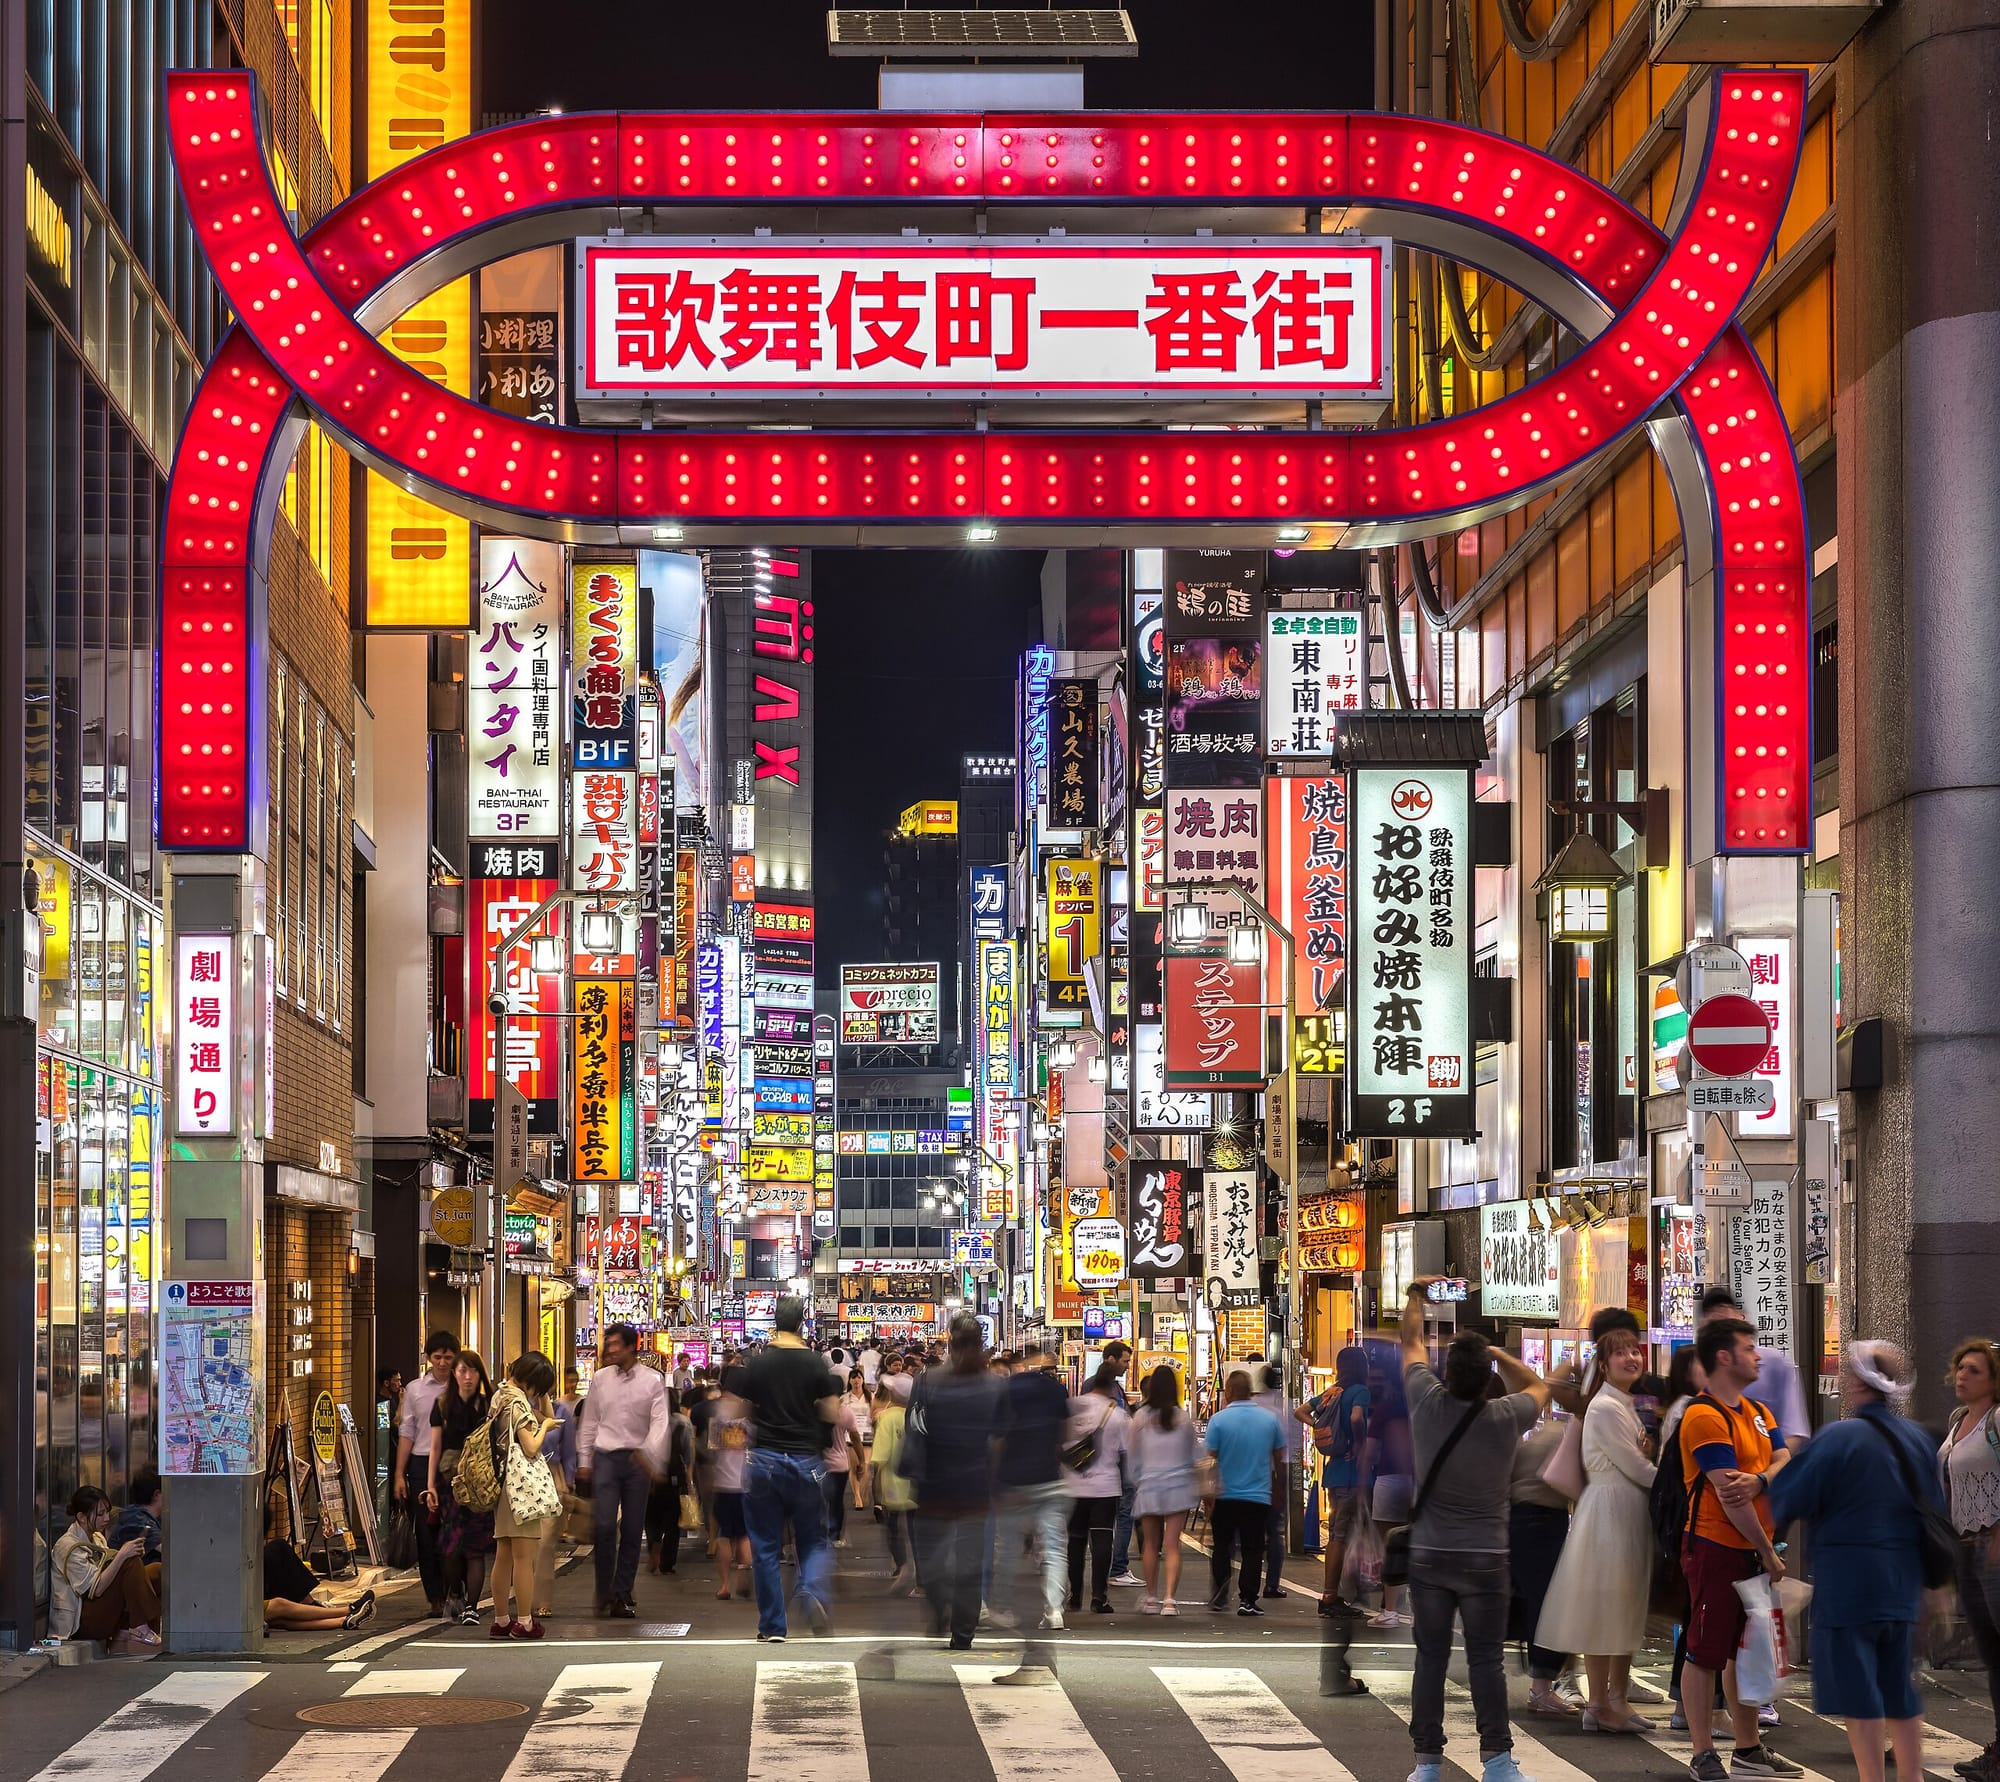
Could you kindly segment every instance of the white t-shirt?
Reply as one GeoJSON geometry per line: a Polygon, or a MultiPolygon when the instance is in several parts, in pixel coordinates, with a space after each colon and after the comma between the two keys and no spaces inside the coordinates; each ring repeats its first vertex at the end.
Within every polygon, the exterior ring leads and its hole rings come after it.
{"type": "Polygon", "coordinates": [[[866,1387],[872,1394],[877,1383],[882,1358],[880,1351],[871,1345],[860,1352],[857,1361],[862,1371],[866,1387]]]}

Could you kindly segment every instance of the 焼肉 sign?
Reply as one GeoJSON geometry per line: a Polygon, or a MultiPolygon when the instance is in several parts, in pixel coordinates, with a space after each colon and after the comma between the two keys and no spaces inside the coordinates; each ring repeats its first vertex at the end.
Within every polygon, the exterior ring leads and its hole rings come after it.
{"type": "Polygon", "coordinates": [[[1018,397],[1074,393],[1143,399],[1176,395],[1301,395],[1381,401],[1386,395],[1386,243],[1362,240],[1032,244],[895,240],[794,244],[761,239],[733,244],[652,246],[605,240],[580,243],[578,396],[622,400],[780,391],[813,396],[1018,397]]]}

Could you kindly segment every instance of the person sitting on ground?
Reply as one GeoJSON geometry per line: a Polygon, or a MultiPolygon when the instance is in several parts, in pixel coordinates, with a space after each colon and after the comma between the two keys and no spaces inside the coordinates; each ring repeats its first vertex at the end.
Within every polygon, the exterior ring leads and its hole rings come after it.
{"type": "Polygon", "coordinates": [[[142,1466],[132,1476],[128,1490],[126,1507],[119,1512],[109,1535],[109,1544],[114,1550],[133,1538],[141,1540],[145,1562],[154,1563],[162,1558],[164,1534],[161,1518],[163,1511],[163,1487],[160,1473],[156,1467],[142,1466]]]}
{"type": "Polygon", "coordinates": [[[57,1541],[51,1559],[50,1637],[60,1640],[75,1638],[111,1641],[115,1652],[150,1655],[160,1647],[159,1566],[144,1563],[142,1538],[133,1535],[114,1550],[104,1537],[113,1515],[107,1494],[95,1487],[81,1486],[68,1501],[71,1524],[57,1541]]]}
{"type": "Polygon", "coordinates": [[[276,1533],[268,1515],[261,1563],[266,1628],[305,1630],[324,1628],[356,1628],[372,1617],[375,1607],[374,1591],[366,1590],[349,1605],[324,1605],[312,1597],[321,1582],[299,1557],[289,1541],[276,1533]]]}

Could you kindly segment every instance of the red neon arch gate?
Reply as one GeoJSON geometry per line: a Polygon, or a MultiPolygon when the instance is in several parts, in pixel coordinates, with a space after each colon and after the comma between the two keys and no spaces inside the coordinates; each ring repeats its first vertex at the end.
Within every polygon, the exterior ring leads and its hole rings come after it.
{"type": "Polygon", "coordinates": [[[600,542],[643,539],[656,521],[729,526],[844,521],[891,527],[981,521],[1077,525],[1345,521],[1358,544],[1425,535],[1516,505],[1674,401],[1678,415],[1654,425],[1681,503],[1691,585],[1715,565],[1719,680],[1728,687],[1714,735],[1725,850],[1796,851],[1809,815],[1804,513],[1789,441],[1769,380],[1731,320],[1768,252],[1788,194],[1803,121],[1803,79],[1785,74],[1716,76],[1702,129],[1692,115],[1673,239],[1563,164],[1477,131],[1396,116],[951,118],[578,116],[510,126],[438,149],[357,195],[300,242],[289,234],[257,146],[254,92],[246,77],[200,72],[168,82],[177,165],[205,254],[241,321],[221,345],[193,405],[175,464],[163,553],[159,840],[167,848],[231,851],[254,845],[257,575],[296,398],[368,463],[487,523],[600,542]],[[389,355],[366,330],[478,260],[570,235],[620,208],[771,202],[1037,201],[1335,205],[1500,269],[1594,340],[1555,375],[1473,414],[1393,433],[623,433],[527,425],[440,391],[389,355]]]}

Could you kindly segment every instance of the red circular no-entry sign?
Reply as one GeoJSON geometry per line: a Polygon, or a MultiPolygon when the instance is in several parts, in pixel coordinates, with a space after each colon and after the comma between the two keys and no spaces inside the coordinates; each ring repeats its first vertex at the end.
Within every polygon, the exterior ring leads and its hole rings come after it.
{"type": "Polygon", "coordinates": [[[1734,1077],[1751,1074],[1769,1051],[1772,1035],[1771,1018],[1759,1004],[1747,996],[1727,994],[1705,1000],[1690,1017],[1687,1039],[1690,1052],[1697,1066],[1717,1076],[1734,1077]]]}

